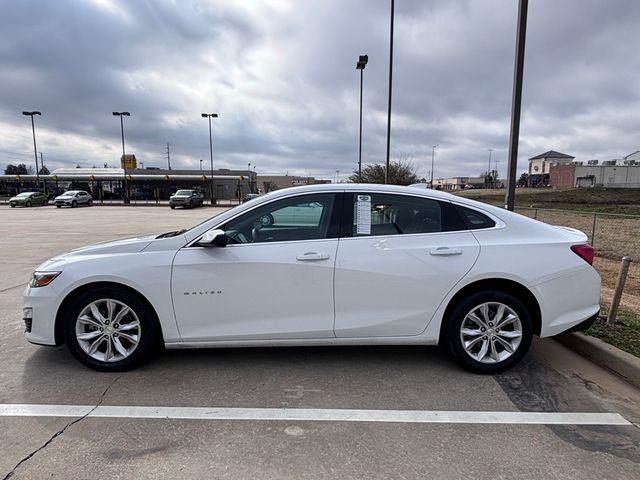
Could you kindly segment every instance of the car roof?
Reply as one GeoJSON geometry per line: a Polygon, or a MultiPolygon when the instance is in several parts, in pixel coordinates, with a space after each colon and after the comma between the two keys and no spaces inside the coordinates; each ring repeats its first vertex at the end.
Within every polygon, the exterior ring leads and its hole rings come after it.
{"type": "Polygon", "coordinates": [[[266,195],[272,198],[279,196],[284,196],[297,193],[320,191],[346,191],[353,192],[362,191],[387,193],[410,194],[422,194],[429,197],[450,200],[461,198],[449,193],[437,190],[424,189],[399,185],[392,185],[364,183],[360,184],[356,183],[339,183],[337,184],[320,184],[286,188],[274,191],[266,195]]]}

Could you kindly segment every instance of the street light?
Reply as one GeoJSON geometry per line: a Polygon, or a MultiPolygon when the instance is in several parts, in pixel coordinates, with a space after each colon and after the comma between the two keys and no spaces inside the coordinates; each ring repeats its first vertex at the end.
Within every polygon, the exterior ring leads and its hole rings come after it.
{"type": "Polygon", "coordinates": [[[123,203],[127,204],[130,203],[129,198],[129,188],[127,180],[126,164],[125,153],[125,145],[123,123],[123,116],[130,116],[130,113],[124,111],[122,112],[112,112],[112,116],[119,116],[120,118],[121,127],[122,149],[122,165],[124,172],[123,195],[123,203]]]}
{"type": "Polygon", "coordinates": [[[249,193],[253,193],[252,187],[251,174],[251,164],[252,163],[248,162],[248,179],[249,193]]]}
{"type": "MultiPolygon", "coordinates": [[[[33,138],[34,147],[34,151],[36,170],[36,180],[38,187],[40,187],[39,176],[39,171],[37,154],[36,139],[35,134],[34,115],[41,115],[41,112],[37,111],[23,111],[22,114],[26,116],[30,116],[31,118],[33,138]]],[[[44,188],[43,191],[44,193],[44,188]]]]}
{"type": "Polygon", "coordinates": [[[211,118],[218,118],[218,113],[201,113],[202,118],[208,118],[209,127],[210,147],[210,156],[211,178],[211,205],[215,205],[215,200],[214,181],[213,177],[214,173],[213,161],[212,148],[212,137],[211,122],[211,118]]]}
{"type": "Polygon", "coordinates": [[[432,147],[432,156],[431,175],[431,189],[434,189],[433,181],[434,179],[434,166],[435,154],[435,150],[438,146],[439,145],[435,145],[433,146],[432,147]]]}
{"type": "Polygon", "coordinates": [[[362,184],[361,167],[362,138],[362,117],[363,95],[363,72],[368,62],[368,55],[360,55],[355,69],[360,70],[360,101],[359,124],[359,148],[358,171],[358,182],[362,184]]]}

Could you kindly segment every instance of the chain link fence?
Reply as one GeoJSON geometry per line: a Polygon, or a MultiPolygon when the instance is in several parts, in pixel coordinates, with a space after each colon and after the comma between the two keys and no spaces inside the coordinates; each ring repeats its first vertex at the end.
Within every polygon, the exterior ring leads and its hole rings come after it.
{"type": "Polygon", "coordinates": [[[632,256],[635,260],[640,260],[640,216],[632,215],[614,214],[534,208],[517,208],[516,212],[549,224],[565,226],[580,230],[589,236],[589,242],[595,247],[597,256],[617,260],[626,255],[632,256]]]}

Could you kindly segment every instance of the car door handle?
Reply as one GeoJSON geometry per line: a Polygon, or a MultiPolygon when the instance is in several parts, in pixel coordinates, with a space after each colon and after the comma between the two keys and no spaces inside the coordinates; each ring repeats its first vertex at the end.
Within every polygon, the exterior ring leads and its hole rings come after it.
{"type": "Polygon", "coordinates": [[[462,249],[458,248],[440,247],[433,249],[430,250],[430,255],[439,256],[445,256],[458,255],[462,254],[462,249]]]}
{"type": "Polygon", "coordinates": [[[318,261],[325,260],[329,259],[329,255],[324,253],[311,252],[307,252],[303,254],[296,257],[297,261],[318,261]]]}

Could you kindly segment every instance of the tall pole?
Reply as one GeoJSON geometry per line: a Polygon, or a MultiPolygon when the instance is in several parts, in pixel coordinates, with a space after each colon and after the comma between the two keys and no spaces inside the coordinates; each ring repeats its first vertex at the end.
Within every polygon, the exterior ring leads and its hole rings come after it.
{"type": "Polygon", "coordinates": [[[200,115],[204,118],[208,118],[209,129],[210,151],[210,157],[211,179],[211,205],[213,205],[217,202],[215,200],[214,177],[213,179],[214,171],[213,163],[212,144],[212,135],[211,118],[217,118],[219,114],[215,113],[203,113],[200,115]]]}
{"type": "Polygon", "coordinates": [[[487,149],[489,153],[489,162],[488,166],[487,175],[485,179],[485,182],[488,188],[489,185],[489,179],[491,175],[491,158],[493,149],[489,148],[491,149],[487,149]]]}
{"type": "Polygon", "coordinates": [[[390,152],[391,115],[392,97],[392,82],[393,60],[393,48],[394,26],[394,0],[391,0],[390,31],[390,43],[389,66],[388,98],[388,108],[387,131],[386,157],[385,180],[385,184],[389,184],[389,174],[390,152]]]}
{"type": "Polygon", "coordinates": [[[122,149],[122,165],[124,174],[123,181],[123,203],[126,204],[130,203],[129,198],[129,187],[127,179],[126,163],[125,152],[125,144],[123,122],[123,116],[130,116],[130,113],[125,111],[121,112],[111,112],[115,116],[120,116],[121,129],[122,149]]]}
{"type": "Polygon", "coordinates": [[[363,104],[363,72],[365,67],[368,62],[368,55],[360,55],[356,67],[356,69],[360,70],[360,97],[359,120],[359,145],[358,168],[358,182],[362,184],[362,174],[361,170],[362,162],[362,126],[363,104]]]}
{"type": "Polygon", "coordinates": [[[170,157],[170,145],[171,144],[167,143],[167,154],[168,166],[168,170],[171,170],[170,157]]]}
{"type": "Polygon", "coordinates": [[[33,140],[34,148],[34,153],[36,169],[36,180],[38,188],[40,187],[39,174],[38,158],[36,140],[35,132],[34,115],[41,115],[41,112],[37,111],[33,111],[29,112],[27,111],[23,111],[22,114],[31,117],[32,129],[33,140]]]}
{"type": "Polygon", "coordinates": [[[508,210],[513,211],[515,206],[515,193],[517,166],[519,134],[524,63],[528,0],[519,0],[518,15],[518,24],[516,38],[516,48],[514,66],[514,72],[511,121],[508,164],[507,171],[507,189],[505,201],[505,206],[508,210]]]}
{"type": "Polygon", "coordinates": [[[431,186],[430,184],[431,189],[434,189],[434,183],[433,185],[434,177],[434,167],[435,153],[435,149],[439,146],[435,145],[433,146],[432,147],[432,156],[431,175],[431,186]]]}

